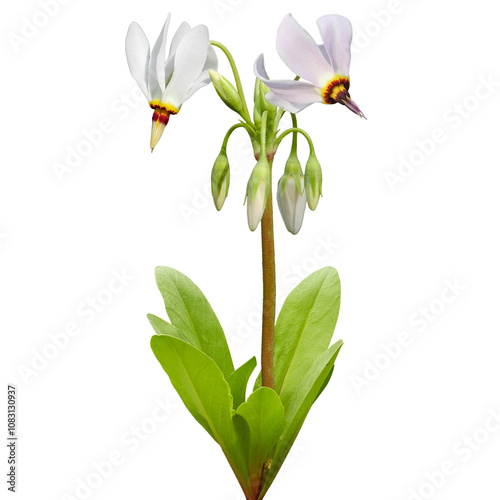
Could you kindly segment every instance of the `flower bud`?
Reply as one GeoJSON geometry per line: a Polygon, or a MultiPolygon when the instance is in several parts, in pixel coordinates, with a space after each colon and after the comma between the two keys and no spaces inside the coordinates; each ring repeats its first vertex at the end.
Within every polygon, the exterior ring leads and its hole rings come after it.
{"type": "Polygon", "coordinates": [[[259,224],[263,216],[265,210],[270,189],[270,167],[266,156],[262,155],[253,170],[247,185],[247,191],[246,196],[248,224],[251,231],[255,231],[259,224]]]}
{"type": "Polygon", "coordinates": [[[281,178],[278,183],[277,200],[279,209],[283,220],[288,231],[294,235],[298,233],[302,225],[304,215],[306,206],[306,194],[304,188],[304,176],[300,174],[296,176],[286,172],[281,178]]]}
{"type": "Polygon", "coordinates": [[[217,72],[213,70],[209,70],[210,77],[217,93],[221,99],[229,108],[238,113],[240,113],[242,109],[242,102],[241,98],[239,94],[233,85],[224,77],[217,72]]]}
{"type": "Polygon", "coordinates": [[[262,82],[258,78],[256,81],[254,91],[254,122],[259,129],[261,125],[262,116],[263,112],[267,110],[269,115],[268,124],[271,125],[273,124],[273,119],[275,116],[277,111],[277,107],[273,105],[266,100],[265,95],[269,92],[269,88],[262,82]]]}
{"type": "Polygon", "coordinates": [[[315,210],[318,204],[320,196],[322,196],[322,172],[321,167],[314,153],[312,151],[307,162],[305,172],[305,189],[309,208],[313,211],[315,210]]]}
{"type": "Polygon", "coordinates": [[[268,100],[264,97],[269,93],[269,89],[262,81],[258,80],[260,88],[259,95],[260,100],[261,98],[261,107],[262,111],[267,110],[270,116],[274,116],[276,114],[277,108],[276,106],[267,101],[268,100]]]}
{"type": "Polygon", "coordinates": [[[212,171],[211,180],[212,194],[215,206],[219,212],[223,206],[228,193],[230,178],[230,172],[228,159],[224,149],[220,153],[215,162],[212,171]]]}

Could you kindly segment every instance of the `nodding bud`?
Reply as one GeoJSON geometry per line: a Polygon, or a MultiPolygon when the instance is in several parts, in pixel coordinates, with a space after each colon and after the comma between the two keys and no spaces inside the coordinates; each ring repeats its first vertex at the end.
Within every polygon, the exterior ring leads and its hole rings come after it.
{"type": "Polygon", "coordinates": [[[304,178],[296,153],[292,152],[287,162],[284,175],[281,178],[278,183],[277,200],[280,213],[288,231],[294,235],[298,233],[302,225],[304,215],[306,206],[306,195],[304,187],[304,178]]]}
{"type": "Polygon", "coordinates": [[[266,155],[262,155],[253,170],[247,185],[247,190],[245,202],[247,203],[247,212],[248,224],[251,231],[255,231],[261,220],[265,211],[270,190],[270,167],[266,155]]]}
{"type": "Polygon", "coordinates": [[[242,101],[240,96],[235,87],[224,77],[217,72],[213,70],[209,70],[210,77],[215,89],[217,93],[221,99],[229,108],[238,113],[240,113],[242,109],[242,101]]]}
{"type": "Polygon", "coordinates": [[[228,194],[230,179],[230,173],[229,162],[225,150],[222,149],[214,164],[212,171],[211,180],[212,195],[216,209],[220,211],[223,206],[228,194]]]}
{"type": "Polygon", "coordinates": [[[318,204],[320,196],[322,196],[322,172],[321,167],[314,153],[312,151],[307,162],[305,172],[305,189],[307,198],[307,202],[310,210],[314,211],[318,204]]]}

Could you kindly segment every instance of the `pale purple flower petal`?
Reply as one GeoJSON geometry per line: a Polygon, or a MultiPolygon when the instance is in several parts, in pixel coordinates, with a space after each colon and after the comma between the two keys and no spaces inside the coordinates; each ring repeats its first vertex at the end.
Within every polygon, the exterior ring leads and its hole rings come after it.
{"type": "Polygon", "coordinates": [[[264,57],[262,53],[257,59],[254,65],[254,71],[256,76],[269,88],[271,92],[267,94],[266,99],[273,104],[277,105],[290,112],[297,112],[297,107],[303,109],[313,103],[321,103],[323,100],[316,87],[310,83],[306,82],[291,80],[270,80],[265,69],[264,62],[264,57]],[[290,110],[295,108],[295,111],[290,110]]]}
{"type": "Polygon", "coordinates": [[[344,76],[349,76],[349,70],[351,58],[351,53],[350,49],[352,38],[352,27],[350,21],[345,17],[338,15],[326,15],[318,19],[317,22],[321,36],[332,67],[336,74],[344,76]]]}
{"type": "Polygon", "coordinates": [[[299,76],[311,82],[320,88],[324,87],[333,76],[333,72],[331,67],[325,59],[316,43],[310,35],[297,22],[289,13],[281,23],[277,35],[277,51],[281,58],[289,68],[299,76]]]}

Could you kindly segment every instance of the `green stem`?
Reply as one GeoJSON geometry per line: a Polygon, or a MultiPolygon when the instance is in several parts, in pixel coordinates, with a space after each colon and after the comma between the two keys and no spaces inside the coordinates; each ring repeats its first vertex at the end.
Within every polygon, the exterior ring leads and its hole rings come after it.
{"type": "MultiPolygon", "coordinates": [[[[293,135],[291,152],[296,153],[297,153],[297,140],[298,132],[294,130],[293,135]]],[[[293,128],[297,129],[298,127],[296,114],[291,113],[292,120],[292,124],[293,128]]]]}
{"type": "MultiPolygon", "coordinates": [[[[262,328],[262,385],[266,387],[274,388],[274,340],[276,305],[276,281],[273,213],[272,191],[270,191],[266,203],[266,207],[261,222],[262,256],[263,280],[263,305],[262,328]]],[[[267,144],[267,124],[268,112],[264,111],[262,115],[261,132],[261,154],[266,154],[267,144]]],[[[269,158],[270,182],[272,186],[272,168],[273,158],[269,158]]]]}
{"type": "MultiPolygon", "coordinates": [[[[261,223],[262,249],[263,287],[263,305],[262,328],[262,385],[274,389],[274,337],[276,306],[276,281],[275,258],[272,191],[270,192],[267,200],[266,207],[261,223]]],[[[269,161],[271,170],[273,159],[269,161]]]]}
{"type": "Polygon", "coordinates": [[[266,152],[267,144],[267,121],[269,113],[266,109],[262,114],[261,123],[260,139],[261,153],[266,152]]]}
{"type": "Polygon", "coordinates": [[[240,121],[240,123],[233,125],[227,132],[224,138],[223,143],[221,149],[225,151],[230,137],[235,130],[239,128],[243,128],[247,131],[251,138],[252,140],[252,136],[255,136],[255,131],[249,127],[246,123],[241,123],[240,121]]]}
{"type": "Polygon", "coordinates": [[[241,113],[246,122],[253,126],[244,94],[239,73],[237,69],[236,64],[232,55],[228,49],[222,43],[212,40],[210,42],[213,46],[217,47],[224,52],[230,64],[235,79],[236,87],[241,99],[242,103],[242,111],[241,113]]]}
{"type": "Polygon", "coordinates": [[[297,132],[303,135],[306,139],[308,141],[311,153],[314,153],[314,148],[312,140],[310,136],[303,129],[294,127],[289,129],[288,129],[281,134],[276,140],[274,145],[274,149],[277,150],[279,146],[279,145],[284,138],[291,133],[296,132],[297,132]]]}

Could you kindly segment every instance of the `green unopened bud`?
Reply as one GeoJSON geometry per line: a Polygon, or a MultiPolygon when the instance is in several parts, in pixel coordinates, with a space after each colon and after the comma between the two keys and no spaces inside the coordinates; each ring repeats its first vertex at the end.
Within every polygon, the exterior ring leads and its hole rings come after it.
{"type": "Polygon", "coordinates": [[[220,153],[215,162],[212,171],[211,180],[212,194],[215,206],[219,212],[223,206],[228,194],[230,179],[230,172],[228,159],[224,149],[220,153]]]}
{"type": "Polygon", "coordinates": [[[312,151],[306,165],[305,176],[305,187],[308,205],[311,210],[314,211],[318,204],[320,196],[322,196],[322,172],[321,167],[314,153],[312,151]]]}
{"type": "Polygon", "coordinates": [[[254,91],[254,107],[253,114],[254,122],[258,129],[260,129],[261,125],[263,109],[262,108],[262,104],[260,80],[256,79],[254,91]]]}
{"type": "Polygon", "coordinates": [[[261,107],[262,111],[267,110],[270,116],[272,116],[272,117],[276,114],[277,108],[276,106],[272,104],[268,101],[267,100],[265,96],[269,93],[269,89],[263,82],[259,80],[260,86],[261,107]]]}
{"type": "Polygon", "coordinates": [[[235,87],[224,77],[217,72],[213,70],[209,70],[210,77],[217,93],[223,102],[231,109],[238,113],[240,113],[242,109],[242,101],[240,96],[235,87]]]}
{"type": "Polygon", "coordinates": [[[247,212],[248,224],[251,231],[254,231],[258,226],[261,220],[265,210],[270,190],[270,167],[266,156],[262,155],[253,170],[247,185],[247,190],[245,202],[247,203],[247,212]]]}

